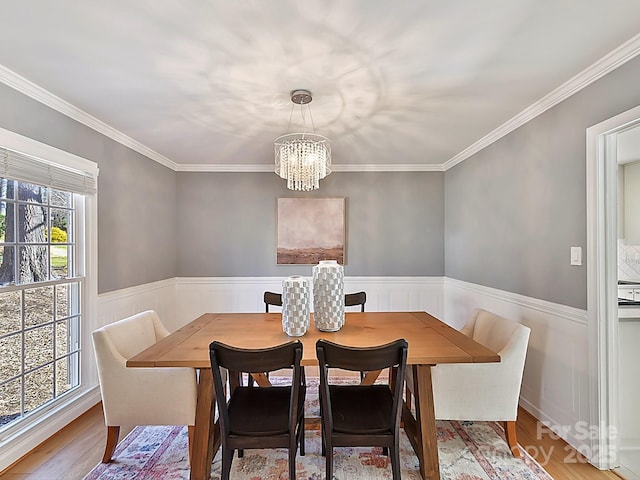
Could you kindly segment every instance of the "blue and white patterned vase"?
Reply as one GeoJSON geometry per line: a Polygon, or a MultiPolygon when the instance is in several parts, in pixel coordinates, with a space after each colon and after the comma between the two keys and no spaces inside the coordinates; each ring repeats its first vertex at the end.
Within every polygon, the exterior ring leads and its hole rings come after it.
{"type": "Polygon", "coordinates": [[[301,336],[305,334],[308,328],[310,320],[310,290],[309,281],[305,278],[301,276],[290,276],[282,281],[282,319],[283,331],[290,336],[301,336]]]}
{"type": "Polygon", "coordinates": [[[313,292],[314,314],[314,322],[317,329],[321,331],[331,332],[338,331],[344,324],[344,271],[343,266],[338,264],[336,260],[325,260],[319,262],[319,264],[313,267],[313,292]]]}

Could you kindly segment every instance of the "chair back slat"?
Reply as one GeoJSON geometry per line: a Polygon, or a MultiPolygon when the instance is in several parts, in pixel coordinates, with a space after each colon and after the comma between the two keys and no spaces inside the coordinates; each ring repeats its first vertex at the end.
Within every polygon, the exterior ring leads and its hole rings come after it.
{"type": "Polygon", "coordinates": [[[403,360],[402,347],[407,348],[407,344],[406,340],[401,339],[378,347],[350,347],[339,345],[329,341],[323,340],[319,340],[316,345],[319,362],[321,367],[336,368],[354,371],[362,371],[379,370],[400,365],[403,360]]]}
{"type": "Polygon", "coordinates": [[[282,306],[282,294],[266,291],[264,293],[265,313],[269,313],[269,305],[282,306]]]}
{"type": "Polygon", "coordinates": [[[366,292],[362,291],[361,292],[345,294],[345,306],[347,307],[352,306],[361,305],[361,312],[365,311],[366,296],[366,292]]]}
{"type": "Polygon", "coordinates": [[[296,362],[296,355],[298,352],[301,358],[302,344],[298,341],[292,342],[274,347],[259,349],[245,349],[226,345],[215,341],[210,344],[210,352],[212,359],[215,354],[215,360],[217,365],[230,371],[245,372],[270,372],[276,370],[287,368],[292,368],[296,362]]]}

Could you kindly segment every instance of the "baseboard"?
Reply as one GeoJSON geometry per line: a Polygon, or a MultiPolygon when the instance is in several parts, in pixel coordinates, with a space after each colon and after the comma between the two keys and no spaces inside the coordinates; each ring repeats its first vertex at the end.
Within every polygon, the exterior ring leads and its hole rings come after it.
{"type": "Polygon", "coordinates": [[[519,404],[523,412],[524,411],[534,419],[543,425],[568,446],[577,452],[582,456],[576,446],[584,446],[584,439],[576,439],[576,434],[567,428],[563,427],[563,423],[554,418],[552,418],[529,401],[521,397],[519,404]]]}
{"type": "MultiPolygon", "coordinates": [[[[527,416],[535,423],[537,432],[538,430],[538,424],[543,425],[543,428],[549,431],[548,434],[553,436],[554,441],[561,442],[563,446],[562,451],[567,453],[567,457],[577,460],[583,463],[589,463],[588,459],[564,438],[556,432],[549,428],[543,419],[539,418],[525,407],[521,400],[518,411],[518,417],[523,414],[527,416]]],[[[526,447],[525,447],[519,443],[521,447],[523,447],[526,452],[526,447]]],[[[541,439],[537,438],[535,439],[539,440],[541,439]]]]}
{"type": "Polygon", "coordinates": [[[640,480],[640,475],[638,475],[625,467],[621,466],[611,470],[616,476],[623,480],[640,480]]]}

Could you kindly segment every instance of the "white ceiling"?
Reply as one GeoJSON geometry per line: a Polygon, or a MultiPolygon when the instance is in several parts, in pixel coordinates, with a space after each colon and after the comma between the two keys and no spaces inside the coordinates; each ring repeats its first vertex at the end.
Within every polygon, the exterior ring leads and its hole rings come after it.
{"type": "Polygon", "coordinates": [[[303,87],[313,93],[312,111],[316,132],[331,138],[334,164],[357,167],[384,165],[432,166],[442,165],[639,33],[640,0],[306,0],[132,0],[1,0],[0,64],[159,154],[178,166],[270,166],[273,162],[273,138],[296,129],[297,117],[287,130],[292,107],[289,91],[303,87]]]}

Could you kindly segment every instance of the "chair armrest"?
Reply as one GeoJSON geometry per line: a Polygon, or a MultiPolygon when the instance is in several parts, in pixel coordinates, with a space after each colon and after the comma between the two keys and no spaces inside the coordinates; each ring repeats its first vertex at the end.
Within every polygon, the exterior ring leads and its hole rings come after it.
{"type": "Polygon", "coordinates": [[[446,364],[438,365],[432,369],[433,389],[436,418],[455,420],[499,420],[512,421],[516,418],[529,334],[529,328],[523,327],[515,330],[508,342],[499,353],[501,358],[500,363],[446,364]]]}

